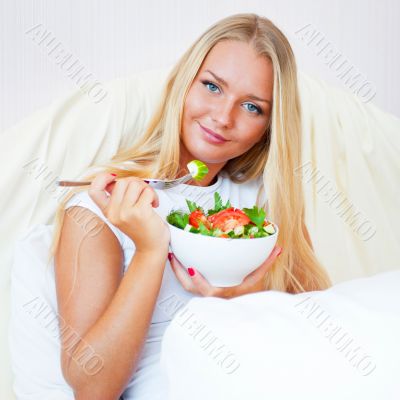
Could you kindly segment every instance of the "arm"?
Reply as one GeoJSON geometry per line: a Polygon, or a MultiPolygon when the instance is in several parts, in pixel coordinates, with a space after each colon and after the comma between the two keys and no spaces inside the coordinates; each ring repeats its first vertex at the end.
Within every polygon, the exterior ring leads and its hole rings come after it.
{"type": "Polygon", "coordinates": [[[62,368],[65,379],[74,390],[76,400],[107,399],[117,399],[124,389],[135,369],[147,332],[161,283],[165,264],[164,257],[154,252],[136,253],[132,259],[126,274],[122,275],[123,255],[119,242],[109,227],[89,210],[84,209],[89,218],[95,217],[98,223],[104,224],[104,228],[94,237],[86,236],[83,228],[66,213],[62,230],[60,243],[55,260],[57,294],[60,318],[63,322],[62,333],[62,368]],[[93,362],[84,356],[91,353],[93,362]],[[71,332],[75,333],[75,340],[71,339],[71,332]],[[75,266],[77,268],[75,280],[74,275],[75,266]]]}

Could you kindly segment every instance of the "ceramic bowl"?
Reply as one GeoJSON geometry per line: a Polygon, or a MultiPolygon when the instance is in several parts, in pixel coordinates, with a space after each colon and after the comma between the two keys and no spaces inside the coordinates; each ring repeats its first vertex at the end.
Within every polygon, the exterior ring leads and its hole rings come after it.
{"type": "Polygon", "coordinates": [[[279,230],[277,225],[273,224],[276,232],[272,235],[260,238],[249,238],[243,239],[221,238],[188,232],[169,224],[171,235],[170,247],[175,256],[185,268],[193,267],[201,273],[208,281],[212,285],[218,287],[228,287],[240,284],[244,278],[262,264],[268,257],[272,251],[277,241],[279,230]]]}

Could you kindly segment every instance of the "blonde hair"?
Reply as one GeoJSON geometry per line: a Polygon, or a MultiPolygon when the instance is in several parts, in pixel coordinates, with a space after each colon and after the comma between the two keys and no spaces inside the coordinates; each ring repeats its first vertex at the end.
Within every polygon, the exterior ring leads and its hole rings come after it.
{"type": "MultiPolygon", "coordinates": [[[[328,275],[315,256],[304,221],[305,213],[303,192],[301,178],[295,171],[301,164],[301,147],[302,141],[300,104],[297,83],[297,70],[293,52],[287,38],[269,19],[253,14],[237,14],[221,20],[213,25],[186,51],[168,76],[160,102],[145,131],[130,148],[118,152],[107,165],[100,166],[104,171],[117,174],[117,177],[135,176],[142,178],[150,176],[163,179],[173,179],[178,175],[180,149],[179,145],[183,108],[187,93],[205,58],[211,49],[219,42],[225,40],[241,41],[252,45],[257,54],[266,57],[272,62],[274,79],[273,86],[273,102],[270,123],[262,139],[244,154],[228,161],[223,169],[234,183],[240,183],[262,176],[263,185],[259,189],[256,204],[266,210],[268,219],[275,222],[280,230],[277,245],[283,247],[283,251],[265,277],[265,289],[283,291],[293,293],[325,289],[331,285],[328,275]],[[261,203],[266,187],[268,188],[268,199],[261,203]]],[[[54,236],[49,256],[54,256],[59,242],[66,202],[76,193],[86,188],[80,188],[69,191],[56,211],[54,236]]],[[[97,174],[93,173],[83,178],[87,180],[92,179],[97,174]]]]}

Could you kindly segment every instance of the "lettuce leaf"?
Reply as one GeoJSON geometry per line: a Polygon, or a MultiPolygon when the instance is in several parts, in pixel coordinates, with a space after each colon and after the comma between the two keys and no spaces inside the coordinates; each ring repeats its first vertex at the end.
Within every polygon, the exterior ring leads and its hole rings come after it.
{"type": "Polygon", "coordinates": [[[201,210],[203,213],[204,215],[204,211],[203,208],[199,206],[194,202],[190,201],[191,200],[186,199],[186,202],[188,206],[190,213],[197,210],[201,210]]]}
{"type": "Polygon", "coordinates": [[[170,224],[179,228],[184,229],[189,222],[189,215],[183,211],[177,210],[178,211],[173,211],[167,216],[167,220],[170,224]]]}
{"type": "Polygon", "coordinates": [[[214,196],[214,208],[209,210],[208,211],[208,216],[218,213],[218,212],[228,208],[232,207],[230,202],[229,199],[225,205],[223,205],[222,199],[219,193],[215,191],[214,196]]]}
{"type": "Polygon", "coordinates": [[[256,206],[252,207],[254,208],[243,208],[243,211],[249,218],[258,228],[262,228],[264,222],[266,217],[266,213],[264,209],[263,208],[259,208],[256,206]]]}

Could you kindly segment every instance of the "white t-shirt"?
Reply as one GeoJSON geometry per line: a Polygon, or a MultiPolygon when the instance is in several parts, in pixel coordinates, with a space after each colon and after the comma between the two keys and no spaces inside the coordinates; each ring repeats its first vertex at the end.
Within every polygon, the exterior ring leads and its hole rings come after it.
{"type": "MultiPolygon", "coordinates": [[[[14,389],[18,400],[50,399],[59,400],[73,400],[73,392],[62,376],[60,364],[60,346],[53,259],[46,266],[46,260],[53,230],[53,225],[36,225],[16,242],[11,289],[12,302],[11,308],[10,343],[13,371],[15,375],[14,389]]],[[[174,316],[194,295],[185,291],[175,276],[167,261],[160,290],[145,343],[137,369],[123,393],[123,400],[155,400],[167,398],[168,385],[159,364],[163,334],[174,316]]],[[[185,199],[190,199],[207,210],[214,207],[214,192],[218,192],[225,203],[229,199],[232,205],[239,208],[251,207],[256,203],[257,193],[262,181],[261,177],[241,184],[234,183],[221,171],[215,184],[205,187],[182,184],[167,190],[156,190],[160,201],[160,206],[154,210],[164,219],[172,209],[187,208],[185,199]]],[[[124,256],[124,272],[126,272],[135,250],[135,246],[132,240],[108,221],[86,191],[77,194],[69,200],[66,207],[79,206],[88,208],[102,219],[109,226],[120,242],[124,256]]]]}

